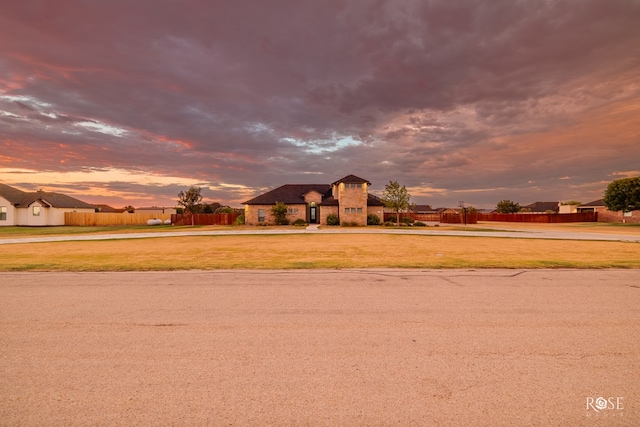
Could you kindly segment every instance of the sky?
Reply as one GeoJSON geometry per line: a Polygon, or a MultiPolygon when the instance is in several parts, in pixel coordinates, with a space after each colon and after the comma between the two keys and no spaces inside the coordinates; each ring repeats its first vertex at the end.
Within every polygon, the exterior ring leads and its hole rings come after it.
{"type": "Polygon", "coordinates": [[[243,202],[283,184],[329,184],[351,173],[371,181],[370,192],[379,195],[391,180],[406,186],[414,203],[454,207],[462,200],[466,205],[489,209],[505,198],[524,205],[539,201],[597,201],[611,180],[640,175],[640,0],[272,0],[268,1],[228,0],[5,0],[0,7],[0,182],[28,191],[43,190],[65,193],[90,203],[140,207],[176,205],[179,192],[199,185],[205,200],[241,208],[243,202]]]}

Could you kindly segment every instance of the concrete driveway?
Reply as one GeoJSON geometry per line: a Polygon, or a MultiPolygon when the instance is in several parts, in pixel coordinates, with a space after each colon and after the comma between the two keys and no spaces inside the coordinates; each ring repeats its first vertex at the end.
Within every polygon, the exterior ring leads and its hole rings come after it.
{"type": "Polygon", "coordinates": [[[607,426],[640,425],[640,285],[636,270],[313,270],[297,271],[205,271],[101,273],[0,273],[0,425],[307,425],[570,426],[586,425],[607,426]]]}

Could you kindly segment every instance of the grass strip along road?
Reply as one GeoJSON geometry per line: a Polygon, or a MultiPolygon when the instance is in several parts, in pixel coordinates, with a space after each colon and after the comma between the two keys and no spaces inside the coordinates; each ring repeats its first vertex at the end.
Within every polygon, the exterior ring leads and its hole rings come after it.
{"type": "Polygon", "coordinates": [[[23,243],[1,246],[0,271],[126,271],[212,269],[289,269],[312,268],[582,268],[640,268],[640,243],[620,241],[563,240],[545,240],[518,238],[480,237],[459,237],[435,235],[370,234],[334,233],[326,234],[180,236],[136,239],[23,243]]]}

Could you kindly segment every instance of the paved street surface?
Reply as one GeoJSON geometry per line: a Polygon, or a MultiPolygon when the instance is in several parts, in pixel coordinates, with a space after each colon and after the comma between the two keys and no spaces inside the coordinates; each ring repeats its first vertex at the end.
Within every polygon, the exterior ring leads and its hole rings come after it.
{"type": "Polygon", "coordinates": [[[637,270],[426,270],[318,270],[310,271],[211,271],[107,273],[0,273],[0,426],[92,425],[295,425],[580,426],[640,426],[640,282],[637,270]]]}

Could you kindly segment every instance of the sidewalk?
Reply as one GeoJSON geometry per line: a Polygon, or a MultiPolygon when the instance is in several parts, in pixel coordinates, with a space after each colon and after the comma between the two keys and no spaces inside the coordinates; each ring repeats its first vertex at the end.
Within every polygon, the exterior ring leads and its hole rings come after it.
{"type": "Polygon", "coordinates": [[[153,232],[127,233],[117,234],[74,235],[0,238],[0,245],[10,244],[73,241],[88,241],[122,239],[133,239],[163,237],[205,236],[228,235],[262,235],[269,234],[273,235],[319,233],[324,234],[391,234],[410,235],[476,237],[542,239],[577,240],[640,242],[640,234],[618,234],[578,232],[539,229],[531,230],[517,230],[495,229],[495,231],[475,230],[471,227],[467,230],[449,230],[436,227],[379,228],[367,227],[342,227],[320,226],[316,224],[311,224],[304,229],[287,227],[266,229],[258,227],[253,230],[242,229],[236,230],[224,230],[153,232]]]}

